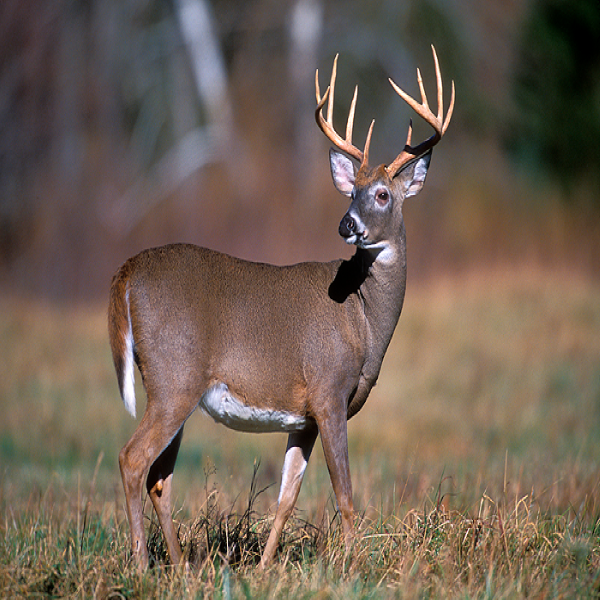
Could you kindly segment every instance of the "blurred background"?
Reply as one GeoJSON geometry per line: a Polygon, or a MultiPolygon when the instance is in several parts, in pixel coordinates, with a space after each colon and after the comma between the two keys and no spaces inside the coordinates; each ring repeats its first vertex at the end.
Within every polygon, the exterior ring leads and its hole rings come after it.
{"type": "MultiPolygon", "coordinates": [[[[250,259],[281,263],[346,256],[351,252],[337,236],[337,225],[347,206],[330,182],[326,140],[314,123],[314,71],[318,68],[324,89],[335,53],[340,53],[335,113],[337,129],[343,129],[354,84],[360,84],[354,140],[361,146],[370,120],[376,118],[371,162],[390,162],[403,147],[410,111],[386,82],[389,75],[410,94],[418,96],[415,67],[420,66],[431,99],[436,95],[430,43],[437,47],[448,98],[451,78],[456,82],[456,110],[447,135],[436,149],[424,192],[405,206],[409,251],[409,278],[416,279],[494,266],[536,265],[571,270],[596,278],[600,273],[600,5],[597,0],[497,0],[479,3],[462,0],[346,0],[64,0],[4,0],[0,5],[0,282],[5,290],[59,300],[105,301],[112,273],[128,256],[144,247],[177,241],[193,242],[250,259]]],[[[416,139],[431,135],[426,126],[415,121],[416,139]]]]}

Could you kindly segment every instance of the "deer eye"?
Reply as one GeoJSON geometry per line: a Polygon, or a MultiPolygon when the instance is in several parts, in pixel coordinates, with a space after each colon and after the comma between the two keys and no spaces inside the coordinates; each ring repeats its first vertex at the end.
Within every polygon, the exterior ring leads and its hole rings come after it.
{"type": "Polygon", "coordinates": [[[381,189],[376,192],[376,199],[377,203],[381,206],[385,206],[388,203],[389,199],[389,193],[386,189],[381,189]]]}

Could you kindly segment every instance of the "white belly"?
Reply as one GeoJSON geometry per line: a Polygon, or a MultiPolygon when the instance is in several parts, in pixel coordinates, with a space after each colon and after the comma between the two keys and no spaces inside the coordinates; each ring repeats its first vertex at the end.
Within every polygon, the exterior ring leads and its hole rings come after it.
{"type": "Polygon", "coordinates": [[[291,432],[303,430],[308,424],[308,419],[288,412],[251,407],[244,404],[232,395],[226,384],[219,383],[210,387],[202,396],[199,403],[199,407],[216,421],[234,430],[250,432],[291,432]]]}

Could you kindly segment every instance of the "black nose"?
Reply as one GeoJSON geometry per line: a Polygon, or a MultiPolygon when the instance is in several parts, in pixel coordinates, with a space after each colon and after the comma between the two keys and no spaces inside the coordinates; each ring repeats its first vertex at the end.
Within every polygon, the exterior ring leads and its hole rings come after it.
{"type": "Polygon", "coordinates": [[[354,219],[347,213],[342,219],[340,223],[338,231],[341,237],[347,238],[354,234],[356,229],[356,223],[354,219]]]}

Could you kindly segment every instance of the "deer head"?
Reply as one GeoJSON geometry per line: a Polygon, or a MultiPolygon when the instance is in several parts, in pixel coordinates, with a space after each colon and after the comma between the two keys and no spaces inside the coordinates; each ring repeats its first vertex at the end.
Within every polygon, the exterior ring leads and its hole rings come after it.
{"type": "Polygon", "coordinates": [[[441,74],[435,49],[432,45],[436,74],[438,110],[436,116],[429,107],[420,72],[417,68],[417,77],[422,99],[420,104],[390,80],[391,85],[401,98],[435,130],[432,136],[416,146],[412,146],[412,120],[409,125],[405,147],[389,165],[380,165],[373,168],[368,165],[370,143],[375,121],[371,121],[363,151],[352,144],[352,137],[358,85],[355,89],[348,116],[345,138],[341,137],[333,128],[333,105],[338,55],[334,60],[330,83],[324,95],[320,94],[317,71],[315,79],[317,106],[315,114],[318,125],[326,136],[341,152],[332,148],[330,152],[330,164],[334,184],[338,191],[352,200],[350,207],[340,222],[339,233],[349,243],[365,249],[379,251],[387,247],[390,241],[388,232],[398,231],[397,226],[401,226],[401,209],[404,199],[417,194],[423,186],[429,165],[433,146],[439,142],[448,127],[454,107],[455,90],[453,81],[450,104],[445,119],[443,113],[443,90],[441,74]],[[326,119],[321,111],[328,100],[326,119]],[[358,170],[347,155],[359,162],[358,170]]]}

